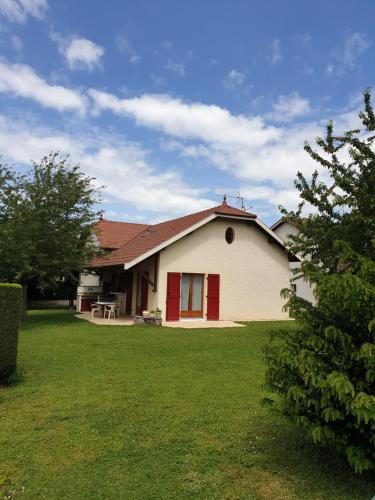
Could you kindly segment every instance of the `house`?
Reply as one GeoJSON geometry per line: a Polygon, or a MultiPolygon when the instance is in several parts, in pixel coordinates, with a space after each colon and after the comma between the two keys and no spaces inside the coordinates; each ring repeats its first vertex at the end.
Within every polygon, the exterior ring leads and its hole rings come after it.
{"type": "Polygon", "coordinates": [[[297,260],[286,251],[283,241],[253,214],[227,205],[225,198],[221,205],[190,215],[152,225],[126,223],[101,220],[97,223],[96,232],[100,247],[106,251],[106,255],[94,259],[92,267],[100,276],[104,293],[125,294],[125,310],[128,315],[141,314],[143,310],[162,309],[162,320],[173,321],[198,318],[210,320],[256,320],[288,318],[288,313],[284,311],[280,290],[290,285],[289,262],[297,260]]]}
{"type": "MultiPolygon", "coordinates": [[[[290,262],[290,268],[291,272],[290,277],[293,289],[297,295],[314,304],[316,302],[313,291],[313,287],[302,277],[295,279],[293,270],[300,268],[301,263],[297,261],[298,262],[290,262]]],[[[294,235],[298,234],[298,229],[291,223],[283,218],[281,218],[270,227],[284,242],[287,242],[289,235],[294,235]]]]}

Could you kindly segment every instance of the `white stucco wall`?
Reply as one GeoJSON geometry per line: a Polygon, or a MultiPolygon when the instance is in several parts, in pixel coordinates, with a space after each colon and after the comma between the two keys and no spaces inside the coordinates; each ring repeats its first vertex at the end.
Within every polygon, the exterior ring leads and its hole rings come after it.
{"type": "MultiPolygon", "coordinates": [[[[163,312],[163,319],[165,319],[167,272],[194,273],[203,273],[206,279],[208,273],[220,274],[220,320],[288,319],[288,313],[282,310],[284,301],[280,298],[280,290],[289,286],[289,265],[286,253],[275,244],[270,244],[266,235],[254,226],[250,225],[245,222],[233,220],[216,219],[161,251],[159,261],[158,306],[163,312]],[[235,230],[235,238],[233,243],[229,245],[225,239],[225,230],[230,226],[235,230]]],[[[206,280],[205,278],[204,303],[204,318],[206,313],[206,280]]]]}
{"type": "MultiPolygon", "coordinates": [[[[294,274],[291,270],[300,268],[300,263],[290,262],[291,276],[291,280],[296,286],[296,294],[314,304],[315,304],[315,298],[313,292],[313,287],[302,277],[298,279],[294,279],[294,274]]],[[[298,234],[298,229],[293,225],[288,222],[282,222],[274,231],[283,241],[287,241],[290,234],[294,235],[298,234]]]]}
{"type": "Polygon", "coordinates": [[[298,234],[298,230],[294,225],[289,222],[283,222],[273,231],[284,241],[288,240],[289,235],[296,235],[298,234]]]}

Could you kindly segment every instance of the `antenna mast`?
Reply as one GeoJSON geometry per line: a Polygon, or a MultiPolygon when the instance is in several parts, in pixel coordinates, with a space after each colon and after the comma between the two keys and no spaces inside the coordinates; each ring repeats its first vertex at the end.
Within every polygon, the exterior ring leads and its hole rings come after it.
{"type": "Polygon", "coordinates": [[[246,211],[247,211],[247,207],[245,202],[247,201],[247,198],[241,195],[239,192],[237,196],[231,196],[230,198],[238,200],[241,202],[241,210],[246,211]]]}
{"type": "MultiPolygon", "coordinates": [[[[219,193],[216,195],[221,196],[222,196],[223,200],[223,202],[221,203],[225,204],[227,203],[227,199],[232,199],[239,200],[241,204],[241,210],[246,211],[248,210],[248,207],[246,205],[246,201],[247,203],[248,199],[240,194],[239,192],[237,196],[229,196],[226,194],[219,194],[219,193]]],[[[251,205],[249,208],[252,208],[251,205]]]]}

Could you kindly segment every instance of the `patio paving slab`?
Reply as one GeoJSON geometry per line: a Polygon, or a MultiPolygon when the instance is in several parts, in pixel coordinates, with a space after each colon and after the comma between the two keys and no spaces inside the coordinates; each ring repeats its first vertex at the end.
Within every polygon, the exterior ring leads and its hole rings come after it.
{"type": "Polygon", "coordinates": [[[80,313],[74,316],[80,319],[85,320],[98,325],[117,326],[128,326],[133,325],[134,321],[131,317],[120,317],[115,319],[111,319],[94,317],[92,318],[90,312],[83,312],[85,313],[80,313]]]}
{"type": "Polygon", "coordinates": [[[173,328],[197,329],[202,328],[220,328],[237,327],[241,327],[245,326],[245,325],[231,321],[226,320],[218,321],[194,320],[182,320],[178,321],[173,321],[163,322],[163,326],[173,328]]]}
{"type": "MultiPolygon", "coordinates": [[[[217,321],[195,320],[181,320],[179,321],[173,321],[163,322],[163,326],[171,328],[197,329],[202,328],[217,328],[240,327],[246,326],[232,321],[217,321]]],[[[114,319],[100,318],[96,317],[92,318],[90,312],[76,314],[76,318],[88,321],[97,325],[116,326],[130,326],[134,324],[134,321],[132,317],[121,317],[114,319]]]]}

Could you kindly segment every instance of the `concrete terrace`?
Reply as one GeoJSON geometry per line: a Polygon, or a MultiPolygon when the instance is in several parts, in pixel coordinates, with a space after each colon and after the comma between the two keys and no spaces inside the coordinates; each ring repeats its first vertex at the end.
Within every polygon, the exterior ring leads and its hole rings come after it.
{"type": "MultiPolygon", "coordinates": [[[[197,329],[201,328],[219,328],[242,327],[245,325],[231,321],[209,321],[198,319],[186,319],[186,320],[163,322],[163,326],[171,328],[197,329]]],[[[97,317],[92,318],[90,312],[76,314],[76,318],[88,321],[97,325],[116,326],[133,326],[133,319],[129,316],[112,319],[99,318],[97,317]]]]}

